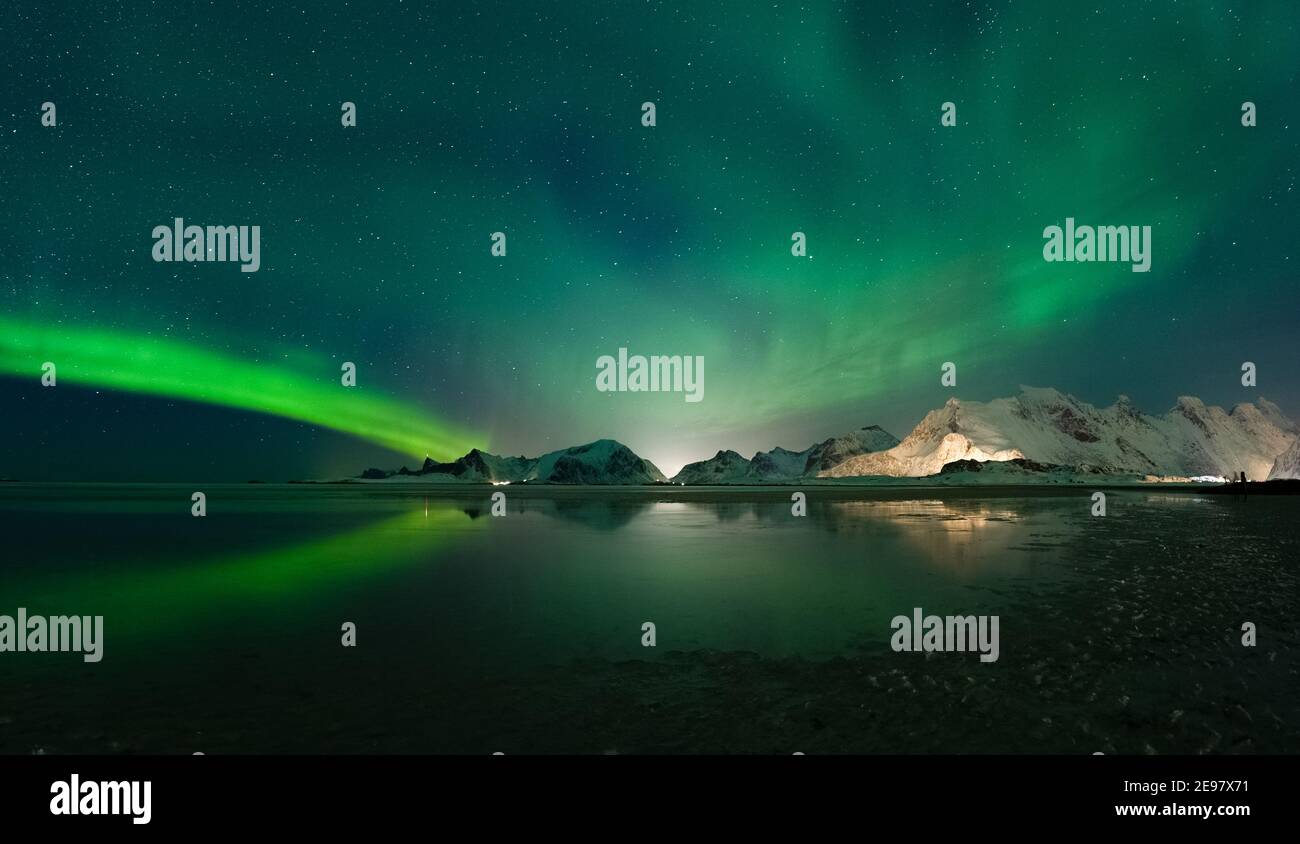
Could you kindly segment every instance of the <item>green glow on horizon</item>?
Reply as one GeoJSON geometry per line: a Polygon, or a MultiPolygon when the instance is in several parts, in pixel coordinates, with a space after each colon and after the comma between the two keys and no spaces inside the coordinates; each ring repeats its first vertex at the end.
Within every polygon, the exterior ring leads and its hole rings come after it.
{"type": "Polygon", "coordinates": [[[475,446],[486,446],[483,437],[474,437],[440,422],[415,405],[378,396],[364,387],[344,388],[339,381],[342,372],[321,361],[316,379],[301,368],[291,369],[282,364],[241,360],[187,343],[114,330],[28,323],[0,316],[0,374],[39,379],[44,361],[54,362],[59,385],[112,389],[225,406],[283,417],[344,432],[418,458],[428,455],[443,459],[455,458],[475,446]]]}

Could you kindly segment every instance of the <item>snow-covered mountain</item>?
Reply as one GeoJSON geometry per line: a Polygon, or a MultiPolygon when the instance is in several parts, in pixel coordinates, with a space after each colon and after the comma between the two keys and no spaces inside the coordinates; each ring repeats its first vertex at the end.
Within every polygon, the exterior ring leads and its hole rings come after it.
{"type": "Polygon", "coordinates": [[[943,407],[929,413],[903,441],[891,449],[855,456],[817,473],[819,477],[837,478],[873,475],[920,477],[939,473],[946,464],[961,460],[1003,461],[1023,458],[1037,463],[1073,467],[1079,471],[1168,476],[1233,476],[1243,471],[1250,480],[1267,479],[1276,459],[1296,441],[1296,427],[1274,404],[1262,399],[1256,404],[1242,403],[1228,412],[1191,397],[1180,397],[1174,407],[1162,417],[1149,416],[1136,409],[1124,395],[1110,408],[1100,409],[1053,389],[1023,387],[1019,396],[983,402],[965,402],[951,398],[943,407]]]}
{"type": "Polygon", "coordinates": [[[524,480],[552,483],[585,484],[642,484],[666,481],[665,477],[653,463],[638,456],[628,448],[615,440],[603,439],[587,444],[548,453],[537,459],[537,464],[524,480]]]}
{"type": "Polygon", "coordinates": [[[1268,475],[1268,480],[1293,479],[1300,479],[1300,437],[1297,438],[1290,447],[1277,457],[1268,475]]]}
{"type": "Polygon", "coordinates": [[[498,482],[511,481],[523,478],[535,467],[537,461],[523,456],[515,457],[499,456],[484,452],[476,448],[457,460],[450,463],[439,463],[427,458],[419,471],[411,472],[403,468],[398,474],[415,475],[446,474],[454,476],[461,480],[477,482],[498,482]]]}
{"type": "Polygon", "coordinates": [[[749,472],[756,477],[776,479],[781,478],[799,477],[803,474],[807,459],[807,451],[801,452],[793,452],[780,447],[776,447],[768,452],[757,452],[750,461],[749,472]]]}
{"type": "Polygon", "coordinates": [[[832,438],[815,445],[802,454],[807,454],[802,474],[811,475],[840,464],[855,456],[887,450],[899,444],[899,439],[878,426],[871,425],[839,437],[832,438]]]}
{"type": "Polygon", "coordinates": [[[766,452],[757,452],[750,460],[731,450],[719,451],[713,458],[687,465],[672,479],[673,483],[690,484],[758,484],[791,481],[815,475],[822,470],[839,464],[855,456],[890,448],[898,444],[898,440],[877,426],[869,426],[847,434],[825,440],[799,452],[794,452],[778,447],[766,452]]]}
{"type": "Polygon", "coordinates": [[[755,482],[751,477],[752,462],[733,450],[720,451],[713,457],[703,461],[687,464],[670,480],[674,483],[695,485],[700,484],[742,484],[755,482]]]}
{"type": "Polygon", "coordinates": [[[644,484],[664,481],[665,477],[654,464],[638,456],[628,448],[615,440],[604,439],[552,452],[536,458],[496,456],[476,449],[450,463],[440,463],[427,458],[421,469],[413,471],[404,467],[396,472],[369,469],[360,477],[370,480],[397,478],[409,478],[435,482],[505,483],[532,482],[542,483],[611,485],[644,484]]]}

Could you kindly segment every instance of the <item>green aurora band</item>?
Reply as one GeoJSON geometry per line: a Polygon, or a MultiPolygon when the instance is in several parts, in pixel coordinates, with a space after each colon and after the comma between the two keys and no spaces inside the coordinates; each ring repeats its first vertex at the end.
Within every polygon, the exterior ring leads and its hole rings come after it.
{"type": "Polygon", "coordinates": [[[329,379],[330,367],[323,362],[318,365],[319,381],[307,377],[303,368],[240,360],[186,343],[112,330],[35,324],[0,317],[0,374],[38,378],[46,361],[55,363],[58,385],[104,388],[225,406],[283,417],[347,433],[411,456],[451,459],[484,441],[441,423],[416,406],[365,392],[363,387],[347,388],[329,379]]]}

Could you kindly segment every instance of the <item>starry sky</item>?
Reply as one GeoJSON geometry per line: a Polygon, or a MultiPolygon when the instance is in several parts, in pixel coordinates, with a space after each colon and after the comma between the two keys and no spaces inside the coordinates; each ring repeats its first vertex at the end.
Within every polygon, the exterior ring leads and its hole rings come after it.
{"type": "Polygon", "coordinates": [[[873,423],[900,436],[951,395],[984,401],[1026,385],[1053,386],[1101,406],[1126,393],[1145,411],[1163,413],[1183,393],[1227,406],[1265,396],[1300,416],[1300,367],[1296,367],[1298,155],[1294,102],[1300,59],[1300,10],[1293,1],[1104,3],[1084,14],[1055,2],[564,3],[178,2],[68,8],[28,1],[9,6],[0,43],[0,476],[39,480],[229,480],[333,477],[458,455],[472,447],[527,456],[609,436],[669,472],[722,449],[792,448],[873,423]],[[1082,223],[1152,226],[1152,270],[1133,274],[1128,264],[1044,263],[1043,229],[1070,216],[1082,223]],[[199,225],[260,225],[261,271],[241,274],[236,263],[154,263],[151,230],[178,217],[199,225]],[[597,392],[595,359],[618,351],[705,357],[705,397],[597,392]],[[1258,389],[1240,385],[1241,362],[1257,363],[1258,389]],[[57,363],[58,387],[40,386],[42,361],[57,363]],[[957,389],[940,385],[942,362],[957,363],[957,389]],[[357,127],[340,126],[342,102],[356,102],[357,127]],[[340,385],[342,362],[357,364],[357,387],[340,385]],[[1258,126],[1241,126],[1242,102],[1256,103],[1258,126]],[[44,101],[56,103],[58,126],[40,125],[44,101]],[[807,256],[790,255],[794,231],[807,234],[807,256]],[[940,126],[942,103],[955,103],[957,126],[940,126]],[[642,102],[655,102],[657,126],[642,126],[642,102]],[[495,231],[508,237],[505,257],[490,254],[495,231]]]}

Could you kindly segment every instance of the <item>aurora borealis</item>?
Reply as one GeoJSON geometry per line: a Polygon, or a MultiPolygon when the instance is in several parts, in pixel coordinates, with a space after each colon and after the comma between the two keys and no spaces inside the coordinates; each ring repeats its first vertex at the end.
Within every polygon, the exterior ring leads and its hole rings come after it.
{"type": "Polygon", "coordinates": [[[473,446],[530,455],[603,437],[617,438],[667,472],[719,450],[794,447],[873,422],[899,435],[952,393],[938,383],[941,362],[958,364],[957,396],[984,400],[1029,384],[1051,385],[1101,405],[1120,393],[1159,413],[1183,393],[1224,405],[1267,396],[1294,416],[1300,409],[1294,346],[1298,145],[1290,111],[1300,68],[1300,14],[1291,2],[1106,3],[1089,15],[1051,3],[566,4],[352,5],[329,1],[307,5],[240,4],[228,14],[201,2],[75,11],[19,2],[0,36],[0,67],[9,83],[0,104],[0,439],[9,444],[0,475],[38,479],[306,477],[455,456],[473,446]],[[261,270],[251,274],[229,264],[155,264],[151,230],[179,216],[200,223],[261,226],[261,270]],[[1044,263],[1042,230],[1067,218],[1153,229],[1152,267],[1044,263]],[[707,399],[597,391],[595,361],[624,347],[639,353],[706,358],[707,399]],[[43,360],[59,364],[58,397],[38,384],[43,360]],[[1240,363],[1258,364],[1259,391],[1240,386],[1240,363]],[[339,386],[341,362],[357,362],[358,387],[339,386]],[[50,463],[48,452],[93,452],[94,459],[50,463]],[[343,101],[357,103],[357,127],[339,125],[343,101]],[[808,257],[790,255],[794,231],[807,233],[808,257]],[[1241,126],[1242,102],[1258,105],[1258,126],[1241,126]],[[42,102],[57,104],[57,127],[40,125],[42,102]],[[488,252],[494,231],[509,237],[505,258],[488,252]],[[940,105],[955,102],[957,126],[940,126],[940,105]],[[656,103],[657,126],[640,125],[644,101],[656,103]]]}
{"type": "Polygon", "coordinates": [[[175,397],[276,415],[346,432],[405,453],[415,454],[425,449],[447,454],[473,447],[474,441],[465,435],[448,430],[401,403],[314,382],[297,373],[311,369],[305,362],[299,368],[230,359],[173,341],[149,337],[134,337],[106,331],[78,331],[56,327],[30,327],[0,319],[0,365],[19,377],[40,357],[66,362],[62,371],[55,369],[56,384],[90,386],[175,397]]]}

